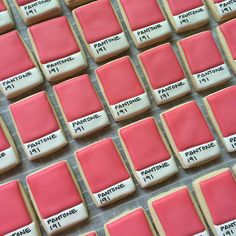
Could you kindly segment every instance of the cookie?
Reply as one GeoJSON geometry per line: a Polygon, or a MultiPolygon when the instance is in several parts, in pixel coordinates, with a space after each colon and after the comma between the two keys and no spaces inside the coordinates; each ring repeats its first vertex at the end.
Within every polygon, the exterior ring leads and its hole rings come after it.
{"type": "Polygon", "coordinates": [[[22,144],[24,150],[27,156],[31,160],[38,159],[54,152],[60,149],[65,146],[67,142],[64,136],[62,128],[61,128],[57,117],[45,92],[40,92],[36,94],[21,100],[10,105],[10,110],[15,127],[22,144]]]}
{"type": "Polygon", "coordinates": [[[70,133],[73,138],[80,138],[90,134],[99,130],[109,125],[109,120],[102,104],[98,96],[95,91],[88,75],[84,75],[71,79],[61,83],[54,86],[54,92],[56,96],[58,103],[70,133]]]}
{"type": "Polygon", "coordinates": [[[187,94],[190,93],[191,89],[189,83],[181,65],[170,43],[166,43],[141,53],[138,56],[140,64],[152,93],[153,96],[157,105],[161,105],[174,100],[187,94]]]}
{"type": "Polygon", "coordinates": [[[43,82],[43,78],[32,55],[27,47],[24,43],[21,37],[17,31],[14,31],[7,33],[0,36],[0,66],[1,70],[0,79],[0,88],[2,93],[8,98],[12,98],[31,90],[35,87],[39,85],[43,82]]]}
{"type": "Polygon", "coordinates": [[[87,67],[87,62],[81,45],[78,39],[69,22],[65,16],[63,16],[58,18],[52,19],[30,27],[28,30],[29,36],[35,53],[42,70],[46,78],[50,82],[52,82],[66,78],[79,73],[87,67]]]}
{"type": "Polygon", "coordinates": [[[103,207],[129,195],[135,191],[135,186],[126,167],[118,150],[111,138],[108,138],[101,141],[97,142],[77,151],[75,154],[75,158],[77,162],[80,172],[83,178],[89,192],[93,200],[97,207],[103,207]]]}
{"type": "Polygon", "coordinates": [[[78,223],[87,219],[88,215],[84,200],[81,191],[74,175],[67,162],[68,161],[61,161],[56,163],[34,173],[27,176],[27,183],[32,201],[38,216],[42,224],[48,235],[51,235],[62,231],[78,223]]]}
{"type": "Polygon", "coordinates": [[[236,184],[235,179],[230,169],[226,168],[209,173],[199,178],[193,182],[193,186],[199,203],[203,213],[211,229],[215,236],[236,235],[236,204],[235,200],[236,194],[236,184]]]}
{"type": "Polygon", "coordinates": [[[165,131],[175,154],[184,168],[189,168],[200,165],[213,159],[217,158],[220,154],[220,150],[219,146],[212,133],[198,105],[195,101],[191,101],[184,104],[180,105],[162,113],[161,116],[161,120],[165,131]]]}
{"type": "Polygon", "coordinates": [[[64,0],[66,5],[71,9],[73,9],[74,8],[90,2],[94,0],[64,0]]]}
{"type": "Polygon", "coordinates": [[[140,185],[144,188],[161,182],[165,180],[178,172],[177,166],[165,139],[153,117],[150,117],[137,122],[121,128],[119,131],[119,136],[124,150],[127,157],[133,173],[140,185]]]}
{"type": "Polygon", "coordinates": [[[142,48],[164,40],[170,37],[171,33],[170,26],[165,16],[156,0],[117,0],[124,20],[132,38],[136,47],[138,48],[142,48]]]}
{"type": "Polygon", "coordinates": [[[97,62],[100,62],[111,58],[125,51],[129,48],[129,45],[124,32],[117,16],[109,0],[100,0],[85,5],[78,8],[73,11],[74,18],[80,33],[92,58],[97,62]],[[107,14],[101,14],[101,12],[105,12],[107,14]]]}
{"type": "Polygon", "coordinates": [[[148,96],[142,83],[141,79],[136,70],[130,58],[127,56],[115,60],[97,68],[95,72],[96,72],[97,79],[101,90],[112,115],[115,121],[119,121],[133,117],[148,110],[150,108],[150,104],[148,96]]]}
{"type": "Polygon", "coordinates": [[[97,236],[97,233],[94,231],[80,235],[81,236],[97,236]]]}
{"type": "Polygon", "coordinates": [[[15,24],[14,23],[10,10],[10,9],[6,0],[0,0],[0,34],[4,33],[13,29],[15,24]]]}

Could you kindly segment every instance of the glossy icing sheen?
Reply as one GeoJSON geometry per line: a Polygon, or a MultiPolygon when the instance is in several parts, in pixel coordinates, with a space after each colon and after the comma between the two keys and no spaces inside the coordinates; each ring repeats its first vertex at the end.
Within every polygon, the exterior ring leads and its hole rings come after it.
{"type": "Polygon", "coordinates": [[[4,0],[0,0],[0,12],[7,10],[7,9],[3,1],[4,0]]]}
{"type": "Polygon", "coordinates": [[[200,182],[200,187],[212,216],[214,224],[219,225],[230,221],[236,219],[236,200],[235,202],[236,194],[236,183],[234,178],[230,170],[226,170],[226,171],[215,176],[207,179],[200,182]]]}
{"type": "Polygon", "coordinates": [[[4,34],[0,36],[0,69],[1,67],[0,79],[1,81],[8,78],[16,75],[26,71],[35,67],[32,61],[29,56],[27,51],[21,40],[17,31],[12,31],[12,32],[4,34]]]}
{"type": "Polygon", "coordinates": [[[223,34],[230,50],[232,55],[233,59],[236,60],[236,28],[236,19],[234,19],[232,20],[227,22],[219,26],[221,31],[223,34]]]}
{"type": "Polygon", "coordinates": [[[66,17],[64,16],[58,18],[52,19],[30,27],[29,30],[30,33],[36,46],[37,51],[39,55],[40,61],[44,64],[62,58],[69,56],[75,53],[80,51],[80,50],[72,32],[68,21],[66,17]]]}
{"type": "Polygon", "coordinates": [[[10,146],[10,145],[6,137],[2,127],[1,128],[1,123],[0,125],[0,152],[5,150],[9,148],[10,146]]]}
{"type": "Polygon", "coordinates": [[[23,6],[32,2],[38,1],[36,0],[16,0],[16,1],[19,6],[23,6]]]}
{"type": "Polygon", "coordinates": [[[89,75],[83,75],[78,77],[68,80],[53,87],[59,99],[64,112],[68,122],[81,118],[99,111],[103,110],[102,105],[98,97],[88,76],[89,75]]]}
{"type": "Polygon", "coordinates": [[[114,105],[127,99],[135,97],[145,92],[140,82],[136,73],[129,57],[123,57],[98,68],[96,72],[101,83],[108,100],[111,105],[114,105]]]}
{"type": "Polygon", "coordinates": [[[183,188],[160,199],[153,202],[152,205],[165,232],[165,236],[173,236],[194,235],[205,230],[203,223],[202,223],[193,203],[187,188],[183,188]]]}
{"type": "Polygon", "coordinates": [[[175,108],[164,113],[163,114],[163,118],[164,118],[173,139],[177,147],[178,151],[183,151],[192,147],[193,147],[210,142],[214,140],[214,138],[202,113],[196,102],[192,101],[175,108]]]}
{"type": "Polygon", "coordinates": [[[57,214],[63,211],[79,204],[82,202],[82,199],[76,185],[75,184],[68,167],[66,162],[62,161],[27,177],[27,182],[29,186],[31,192],[34,198],[40,213],[43,219],[44,219],[57,214]]]}
{"type": "Polygon", "coordinates": [[[225,89],[211,95],[207,96],[207,100],[216,119],[221,131],[223,135],[223,137],[227,137],[236,133],[236,123],[235,125],[236,115],[235,105],[236,97],[236,86],[232,86],[225,89]]]}
{"type": "Polygon", "coordinates": [[[167,0],[168,3],[170,8],[173,15],[177,15],[193,9],[203,6],[203,4],[202,0],[190,0],[192,1],[186,0],[177,1],[175,0],[167,0]]]}
{"type": "Polygon", "coordinates": [[[9,106],[14,119],[17,128],[23,142],[23,143],[27,143],[38,139],[42,137],[58,130],[59,126],[49,101],[45,92],[41,92],[29,97],[24,99],[9,106]]]}
{"type": "Polygon", "coordinates": [[[23,227],[31,223],[33,221],[32,220],[25,204],[23,197],[21,193],[20,188],[18,181],[12,181],[6,184],[0,185],[0,220],[1,224],[0,231],[0,235],[4,235],[11,232],[23,227]]]}
{"type": "Polygon", "coordinates": [[[112,139],[105,139],[99,142],[98,142],[78,151],[76,154],[77,160],[78,160],[90,187],[92,192],[96,193],[122,181],[127,179],[130,177],[123,163],[114,143],[113,143],[112,139]],[[116,171],[113,171],[115,167],[116,171]]]}
{"type": "Polygon", "coordinates": [[[185,76],[182,68],[174,51],[172,47],[169,43],[167,43],[147,51],[140,54],[140,58],[145,69],[152,87],[154,89],[160,88],[176,82],[180,80],[184,79],[185,76]]]}
{"type": "Polygon", "coordinates": [[[161,22],[165,20],[165,18],[156,0],[144,0],[146,1],[140,0],[120,0],[121,3],[128,19],[132,31],[136,30],[161,22]]]}
{"type": "Polygon", "coordinates": [[[96,1],[78,8],[75,10],[75,14],[81,26],[87,42],[89,43],[93,43],[109,37],[118,34],[122,32],[122,29],[118,21],[114,11],[109,0],[99,0],[101,1],[96,1]],[[101,14],[101,11],[105,12],[107,14],[101,14]]]}
{"type": "Polygon", "coordinates": [[[224,63],[223,59],[218,48],[214,39],[211,32],[210,31],[206,31],[195,35],[191,36],[180,41],[180,44],[183,50],[192,74],[196,74],[202,72],[220,65],[224,63]]]}
{"type": "Polygon", "coordinates": [[[138,122],[127,127],[125,127],[120,130],[120,134],[124,142],[129,153],[136,170],[141,170],[151,166],[169,159],[170,155],[163,141],[155,122],[153,118],[149,118],[138,122]]]}
{"type": "Polygon", "coordinates": [[[226,0],[214,0],[214,3],[219,3],[224,1],[226,0]]]}
{"type": "Polygon", "coordinates": [[[116,220],[111,223],[107,224],[107,228],[110,236],[125,236],[130,235],[141,236],[153,236],[153,234],[143,209],[138,209],[116,220]]]}

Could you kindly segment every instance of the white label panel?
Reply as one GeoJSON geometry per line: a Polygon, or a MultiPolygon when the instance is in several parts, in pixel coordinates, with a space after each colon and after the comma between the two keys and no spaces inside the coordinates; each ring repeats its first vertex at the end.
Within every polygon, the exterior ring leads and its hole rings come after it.
{"type": "Polygon", "coordinates": [[[236,11],[236,0],[226,0],[224,1],[219,3],[215,3],[215,5],[219,15],[222,17],[230,14],[236,11]]]}
{"type": "Polygon", "coordinates": [[[206,231],[196,234],[192,235],[194,236],[209,236],[209,233],[206,231]]]}
{"type": "Polygon", "coordinates": [[[33,221],[32,223],[28,225],[14,231],[4,235],[7,236],[16,236],[20,235],[33,236],[37,236],[38,234],[37,228],[35,223],[33,221]]]}
{"type": "Polygon", "coordinates": [[[13,21],[8,11],[7,10],[5,11],[0,12],[0,28],[3,28],[8,26],[9,25],[13,24],[13,21]]]}
{"type": "Polygon", "coordinates": [[[223,141],[227,150],[227,152],[232,152],[236,151],[236,134],[226,137],[223,137],[223,141]]]}
{"type": "Polygon", "coordinates": [[[217,234],[217,236],[236,236],[236,219],[231,221],[220,225],[216,225],[214,226],[217,234]]]}
{"type": "Polygon", "coordinates": [[[3,172],[5,171],[3,170],[10,168],[14,166],[18,163],[19,163],[19,161],[18,157],[16,153],[12,147],[9,148],[5,150],[0,152],[0,173],[3,172]]]}

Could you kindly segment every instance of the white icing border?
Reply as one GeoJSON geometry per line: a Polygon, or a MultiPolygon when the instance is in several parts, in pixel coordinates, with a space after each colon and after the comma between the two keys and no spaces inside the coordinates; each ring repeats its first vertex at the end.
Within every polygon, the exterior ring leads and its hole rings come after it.
{"type": "Polygon", "coordinates": [[[96,112],[87,116],[77,119],[68,123],[69,130],[71,134],[74,138],[77,138],[82,137],[98,130],[110,124],[107,114],[103,109],[102,111],[96,112]],[[83,124],[79,124],[77,123],[82,123],[83,124]],[[85,122],[83,122],[83,121],[85,120],[85,122]]]}
{"type": "Polygon", "coordinates": [[[196,165],[211,159],[212,158],[217,156],[220,155],[220,149],[218,144],[216,140],[203,144],[190,148],[181,152],[179,152],[180,157],[182,160],[186,168],[188,168],[196,165]]]}
{"type": "Polygon", "coordinates": [[[97,193],[93,193],[93,197],[95,201],[97,206],[100,207],[110,204],[110,203],[126,196],[130,194],[135,191],[135,186],[133,181],[130,176],[127,180],[122,181],[119,183],[109,187],[97,193]],[[112,191],[111,189],[118,188],[120,187],[118,186],[122,186],[122,188],[112,191]],[[103,194],[105,194],[106,196],[102,197],[99,196],[103,194]],[[107,197],[106,193],[109,193],[107,197]]]}
{"type": "Polygon", "coordinates": [[[236,219],[233,220],[220,225],[214,225],[215,231],[216,229],[217,236],[235,236],[236,234],[236,219]],[[227,233],[228,232],[230,233],[227,233]]]}
{"type": "Polygon", "coordinates": [[[34,67],[34,68],[21,73],[1,81],[0,82],[0,88],[2,92],[7,98],[12,97],[16,94],[22,93],[20,92],[22,91],[29,90],[29,89],[38,85],[42,83],[43,82],[43,78],[38,68],[36,67],[34,67]]]}
{"type": "Polygon", "coordinates": [[[181,80],[163,87],[154,90],[155,100],[157,104],[158,105],[163,104],[177,98],[182,96],[190,92],[191,90],[188,80],[185,78],[181,80]]]}
{"type": "Polygon", "coordinates": [[[143,187],[147,187],[157,182],[160,182],[166,179],[174,174],[178,172],[178,169],[175,161],[173,157],[170,157],[168,160],[158,163],[146,168],[139,171],[136,170],[136,174],[139,180],[139,181],[143,187]],[[146,173],[144,172],[148,172],[148,174],[146,173]]]}
{"type": "Polygon", "coordinates": [[[234,135],[231,135],[227,137],[223,137],[223,139],[222,140],[227,151],[228,152],[235,152],[236,150],[236,134],[232,134],[234,135]]]}
{"type": "Polygon", "coordinates": [[[220,16],[221,17],[223,17],[231,14],[235,12],[236,12],[236,0],[226,0],[224,1],[219,3],[215,3],[216,8],[218,13],[220,16]]]}
{"type": "Polygon", "coordinates": [[[89,44],[89,46],[93,55],[96,60],[102,60],[103,58],[107,58],[120,53],[128,49],[129,48],[129,44],[127,40],[124,32],[122,32],[118,34],[93,43],[89,44]]]}
{"type": "Polygon", "coordinates": [[[9,147],[9,148],[3,151],[0,151],[0,173],[3,172],[4,172],[4,170],[8,169],[12,167],[13,167],[19,163],[18,155],[17,154],[13,148],[11,147],[9,147]]]}
{"type": "Polygon", "coordinates": [[[38,236],[38,232],[37,227],[35,223],[36,222],[32,222],[32,223],[28,225],[16,230],[9,233],[5,234],[5,236],[12,236],[23,235],[34,236],[38,236]]]}
{"type": "Polygon", "coordinates": [[[44,64],[42,64],[43,70],[44,73],[46,78],[50,81],[54,80],[52,79],[57,79],[59,76],[64,75],[71,72],[77,72],[85,68],[87,64],[83,55],[81,51],[76,53],[75,53],[66,57],[44,64]]]}
{"type": "Polygon", "coordinates": [[[28,143],[24,143],[23,146],[24,150],[26,153],[27,157],[31,160],[33,160],[41,157],[52,152],[57,150],[61,148],[67,144],[67,142],[60,128],[59,130],[33,141],[28,143]],[[40,143],[33,148],[29,147],[31,146],[35,146],[36,143],[40,143]],[[48,139],[50,140],[45,142],[41,140],[46,140],[44,139],[48,139]],[[54,137],[51,139],[49,138],[54,137]]]}
{"type": "Polygon", "coordinates": [[[88,213],[85,205],[83,202],[71,208],[63,211],[46,219],[42,219],[42,222],[47,233],[51,235],[52,234],[56,233],[75,224],[83,221],[88,218],[88,213]]]}
{"type": "Polygon", "coordinates": [[[3,28],[9,26],[13,24],[13,21],[11,16],[8,10],[6,10],[1,12],[0,13],[0,28],[3,28]]]}
{"type": "Polygon", "coordinates": [[[200,233],[196,234],[192,235],[194,236],[209,236],[209,232],[208,234],[207,230],[204,231],[200,233]]]}
{"type": "Polygon", "coordinates": [[[150,106],[150,104],[147,93],[146,92],[142,94],[132,98],[126,100],[121,102],[114,105],[110,105],[112,112],[113,118],[117,121],[123,120],[137,113],[147,110],[150,106]],[[128,104],[131,103],[130,105],[128,104]]]}

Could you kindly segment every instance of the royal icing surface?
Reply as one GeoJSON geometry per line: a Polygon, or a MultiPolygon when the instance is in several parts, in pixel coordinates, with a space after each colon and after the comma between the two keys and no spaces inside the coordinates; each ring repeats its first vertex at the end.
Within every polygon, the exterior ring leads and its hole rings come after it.
{"type": "Polygon", "coordinates": [[[159,130],[155,122],[154,118],[147,118],[131,125],[121,128],[119,132],[125,148],[126,148],[130,157],[133,166],[136,172],[138,179],[143,186],[149,186],[154,183],[159,182],[177,172],[177,168],[174,160],[171,156],[167,147],[163,140],[159,130]]]}
{"type": "Polygon", "coordinates": [[[106,227],[110,236],[125,236],[129,235],[142,236],[154,236],[154,234],[149,223],[146,215],[143,209],[141,208],[138,209],[126,214],[123,216],[107,224],[106,227]]]}
{"type": "Polygon", "coordinates": [[[38,158],[53,150],[58,149],[66,144],[66,141],[62,132],[60,128],[52,107],[45,92],[39,92],[39,93],[12,104],[10,108],[14,121],[15,125],[17,129],[23,144],[25,151],[30,159],[38,158]]]}
{"type": "Polygon", "coordinates": [[[82,235],[84,236],[97,236],[97,233],[95,232],[91,232],[89,233],[82,235]]]}
{"type": "Polygon", "coordinates": [[[73,137],[80,137],[92,132],[109,124],[109,121],[101,102],[93,87],[88,75],[83,75],[78,77],[71,79],[59,84],[54,86],[54,90],[57,96],[59,101],[68,124],[68,126],[73,137]]]}
{"type": "Polygon", "coordinates": [[[179,42],[184,54],[190,70],[192,74],[198,90],[205,89],[213,85],[221,83],[229,79],[231,75],[222,57],[215,41],[210,31],[206,31],[195,35],[191,36],[187,38],[183,39],[179,42]]]}
{"type": "Polygon", "coordinates": [[[232,14],[236,12],[236,0],[214,0],[215,6],[217,11],[221,18],[222,17],[227,16],[232,14]]]}
{"type": "Polygon", "coordinates": [[[112,139],[108,138],[93,144],[76,152],[76,158],[81,169],[92,193],[97,206],[103,206],[110,203],[112,201],[114,201],[131,193],[135,190],[134,184],[127,170],[115,145],[112,139]],[[116,171],[113,171],[115,167],[116,171]]]}
{"type": "Polygon", "coordinates": [[[200,109],[195,101],[193,101],[184,104],[173,109],[163,113],[162,117],[165,122],[172,139],[185,166],[186,167],[190,167],[198,164],[219,155],[220,151],[218,144],[211,132],[205,119],[200,109]]]}
{"type": "Polygon", "coordinates": [[[166,236],[180,236],[184,235],[203,236],[208,236],[206,229],[201,219],[198,214],[190,195],[189,191],[187,187],[184,187],[158,199],[153,201],[151,205],[154,210],[157,217],[161,224],[163,229],[166,236]]]}
{"type": "Polygon", "coordinates": [[[68,165],[66,161],[62,161],[30,175],[27,178],[27,183],[38,210],[39,211],[39,215],[45,228],[48,233],[55,233],[64,228],[79,222],[87,218],[87,211],[85,205],[78,189],[70,171],[68,165]]]}
{"type": "Polygon", "coordinates": [[[151,86],[157,104],[159,105],[172,100],[180,96],[182,96],[189,92],[190,92],[190,87],[183,70],[179,61],[173,49],[169,43],[167,43],[149,50],[138,55],[142,64],[147,75],[147,78],[151,86]]]}
{"type": "Polygon", "coordinates": [[[102,89],[103,90],[111,109],[115,120],[121,120],[133,115],[137,113],[148,109],[150,105],[147,95],[142,85],[139,80],[138,76],[131,61],[129,57],[123,57],[107,64],[96,69],[96,73],[102,89]]]}
{"type": "Polygon", "coordinates": [[[236,194],[236,183],[232,173],[229,169],[214,176],[208,178],[199,182],[200,188],[205,200],[210,212],[211,217],[213,221],[214,226],[218,236],[231,235],[236,235],[236,204],[235,200],[236,194]]]}
{"type": "Polygon", "coordinates": [[[13,28],[14,24],[13,20],[12,19],[12,15],[11,17],[10,11],[7,7],[3,1],[4,0],[0,0],[0,33],[4,33],[8,31],[13,28]]]}
{"type": "Polygon", "coordinates": [[[0,0],[0,12],[4,11],[8,10],[7,9],[3,1],[4,0],[0,0]]]}

